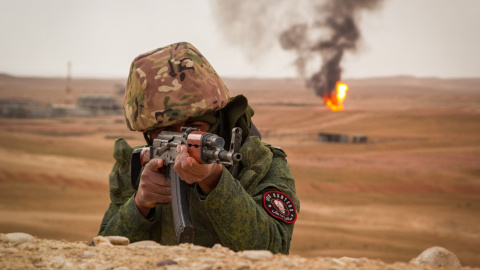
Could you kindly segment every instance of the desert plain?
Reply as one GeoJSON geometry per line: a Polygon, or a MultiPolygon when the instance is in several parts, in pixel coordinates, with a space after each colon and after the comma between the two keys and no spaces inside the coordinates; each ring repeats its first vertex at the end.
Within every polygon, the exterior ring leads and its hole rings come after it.
{"type": "MultiPolygon", "coordinates": [[[[441,246],[453,252],[464,266],[480,267],[480,79],[451,79],[399,77],[346,80],[350,87],[343,112],[331,112],[323,105],[323,101],[300,79],[225,79],[232,95],[244,94],[255,111],[253,121],[262,133],[264,141],[282,148],[288,155],[287,159],[296,181],[296,188],[301,204],[290,253],[307,257],[348,257],[378,259],[388,263],[407,262],[429,247],[441,246]],[[345,143],[331,143],[318,141],[318,133],[345,134],[350,140],[345,143]],[[355,134],[368,137],[367,143],[353,143],[351,139],[355,134]]],[[[90,241],[98,231],[100,222],[109,203],[108,175],[113,164],[112,147],[115,138],[125,137],[131,145],[144,144],[142,134],[128,131],[122,115],[107,115],[92,117],[73,117],[26,119],[0,118],[0,233],[25,232],[40,238],[73,241],[90,241]]],[[[123,79],[73,79],[71,93],[66,94],[66,80],[59,78],[31,78],[0,75],[0,98],[29,98],[46,104],[71,102],[84,95],[109,95],[121,99],[118,89],[126,83],[123,79]]]]}

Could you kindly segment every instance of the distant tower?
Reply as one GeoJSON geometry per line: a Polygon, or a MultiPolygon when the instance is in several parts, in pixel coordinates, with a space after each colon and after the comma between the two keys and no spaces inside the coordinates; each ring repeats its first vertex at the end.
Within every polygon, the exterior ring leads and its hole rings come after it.
{"type": "Polygon", "coordinates": [[[66,96],[66,103],[68,104],[72,104],[73,102],[72,94],[71,79],[71,63],[69,60],[67,63],[67,72],[66,89],[65,88],[66,96]]]}

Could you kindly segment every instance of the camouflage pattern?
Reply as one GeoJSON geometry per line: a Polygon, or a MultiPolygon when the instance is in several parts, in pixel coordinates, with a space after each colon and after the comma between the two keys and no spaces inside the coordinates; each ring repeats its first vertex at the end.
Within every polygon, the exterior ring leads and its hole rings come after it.
{"type": "Polygon", "coordinates": [[[229,102],[229,92],[222,80],[210,64],[196,48],[187,42],[183,42],[156,49],[140,55],[134,59],[131,65],[124,100],[124,112],[129,129],[143,132],[180,123],[191,117],[198,117],[206,112],[221,109],[229,102]]]}
{"type": "MultiPolygon", "coordinates": [[[[196,185],[189,185],[188,190],[189,212],[195,229],[194,244],[210,247],[218,243],[235,251],[244,250],[262,249],[269,250],[275,253],[288,253],[293,232],[294,224],[288,224],[269,216],[263,207],[263,194],[270,190],[278,190],[287,194],[292,200],[297,210],[300,211],[300,204],[295,192],[295,185],[294,180],[287,165],[284,152],[263,143],[256,137],[251,137],[244,144],[241,149],[243,167],[237,180],[224,168],[219,184],[208,196],[203,196],[196,185]]],[[[173,222],[171,204],[157,205],[154,216],[146,220],[138,211],[134,202],[134,191],[129,182],[130,176],[124,161],[129,158],[125,140],[121,139],[116,141],[114,153],[117,161],[110,176],[110,188],[112,201],[103,219],[99,235],[119,235],[127,237],[133,242],[144,240],[153,240],[164,245],[177,245],[173,222]],[[122,187],[127,191],[119,193],[118,186],[122,187]]]]}

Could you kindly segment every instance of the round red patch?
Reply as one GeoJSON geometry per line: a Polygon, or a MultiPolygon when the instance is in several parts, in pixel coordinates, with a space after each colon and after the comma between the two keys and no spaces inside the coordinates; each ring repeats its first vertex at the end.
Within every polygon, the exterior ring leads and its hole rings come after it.
{"type": "Polygon", "coordinates": [[[297,213],[294,205],[292,201],[285,193],[278,191],[269,191],[264,193],[263,200],[264,207],[270,215],[289,224],[291,224],[295,222],[297,218],[297,213]]]}

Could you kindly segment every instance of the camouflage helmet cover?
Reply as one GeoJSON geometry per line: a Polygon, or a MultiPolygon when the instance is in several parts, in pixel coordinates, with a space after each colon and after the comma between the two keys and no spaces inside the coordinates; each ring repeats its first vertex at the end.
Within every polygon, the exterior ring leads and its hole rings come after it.
{"type": "Polygon", "coordinates": [[[198,117],[209,111],[219,110],[227,104],[229,99],[229,92],[222,80],[209,63],[195,47],[186,42],[181,42],[162,47],[140,55],[134,59],[131,65],[124,100],[124,112],[129,129],[143,132],[180,123],[191,117],[198,117]]]}

